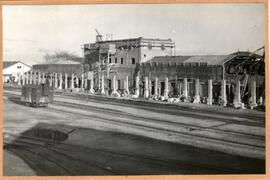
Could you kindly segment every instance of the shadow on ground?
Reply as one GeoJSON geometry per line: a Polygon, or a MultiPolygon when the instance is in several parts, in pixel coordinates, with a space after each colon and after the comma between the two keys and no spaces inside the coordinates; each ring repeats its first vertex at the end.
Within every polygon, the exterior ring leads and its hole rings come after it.
{"type": "MultiPolygon", "coordinates": [[[[39,123],[34,127],[22,133],[18,136],[6,133],[4,136],[4,176],[22,175],[20,172],[28,172],[27,168],[31,169],[35,175],[43,176],[58,175],[56,176],[69,175],[146,175],[165,175],[188,174],[265,174],[265,161],[261,160],[235,156],[208,150],[183,145],[160,141],[144,137],[120,133],[100,131],[92,129],[82,128],[57,124],[39,123]],[[18,159],[22,160],[21,166],[14,168],[18,163],[18,159]]],[[[24,173],[23,175],[32,175],[30,174],[24,173]]]]}

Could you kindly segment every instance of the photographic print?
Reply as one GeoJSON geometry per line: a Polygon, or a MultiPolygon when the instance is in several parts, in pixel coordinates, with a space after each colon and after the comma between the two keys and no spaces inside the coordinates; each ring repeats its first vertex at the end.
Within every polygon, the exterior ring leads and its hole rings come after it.
{"type": "Polygon", "coordinates": [[[15,5],[2,5],[3,49],[2,75],[3,87],[3,176],[89,176],[182,175],[227,175],[250,174],[264,175],[266,171],[265,114],[266,99],[265,88],[265,27],[265,3],[195,3],[191,4],[125,4],[15,5]]]}

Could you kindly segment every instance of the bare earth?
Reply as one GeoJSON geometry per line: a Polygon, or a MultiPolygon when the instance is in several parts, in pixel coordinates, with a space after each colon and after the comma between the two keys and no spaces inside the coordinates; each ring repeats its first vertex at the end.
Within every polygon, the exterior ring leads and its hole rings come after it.
{"type": "Polygon", "coordinates": [[[88,97],[82,96],[78,99],[70,96],[55,95],[55,103],[46,108],[33,108],[21,104],[19,97],[20,93],[12,90],[6,90],[4,97],[4,136],[5,140],[4,155],[4,175],[133,175],[170,174],[222,174],[265,173],[265,124],[264,113],[251,111],[241,112],[226,110],[220,112],[213,107],[212,111],[206,110],[205,106],[196,105],[195,109],[188,105],[178,106],[172,106],[164,104],[133,102],[122,100],[112,100],[108,98],[88,97]]]}

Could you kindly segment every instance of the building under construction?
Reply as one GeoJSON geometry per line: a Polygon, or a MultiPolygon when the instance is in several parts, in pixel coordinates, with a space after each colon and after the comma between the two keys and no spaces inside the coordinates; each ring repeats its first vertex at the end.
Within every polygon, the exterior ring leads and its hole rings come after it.
{"type": "Polygon", "coordinates": [[[84,46],[84,54],[85,58],[84,65],[84,72],[89,72],[87,71],[93,72],[93,89],[98,90],[102,94],[107,94],[116,93],[116,90],[122,90],[126,89],[128,92],[133,87],[136,74],[136,69],[139,64],[146,62],[157,56],[172,56],[175,45],[171,39],[157,39],[143,38],[141,37],[132,39],[112,40],[103,41],[98,34],[96,43],[86,44],[84,46]]]}
{"type": "Polygon", "coordinates": [[[80,63],[74,64],[67,62],[49,65],[37,65],[33,66],[33,71],[22,76],[20,82],[23,84],[49,81],[50,84],[56,88],[74,92],[83,91],[83,92],[114,96],[124,96],[132,98],[143,98],[175,102],[185,102],[215,104],[240,108],[248,107],[253,108],[265,104],[265,65],[264,46],[253,52],[243,52],[239,51],[228,55],[210,55],[178,56],[174,56],[175,43],[170,39],[163,39],[139,38],[103,41],[101,35],[97,34],[96,43],[84,44],[84,56],[83,67],[80,63]]]}
{"type": "Polygon", "coordinates": [[[181,96],[183,100],[196,103],[218,104],[226,106],[231,104],[235,107],[244,107],[244,104],[248,104],[252,108],[257,106],[257,103],[263,104],[265,95],[264,62],[264,55],[261,56],[257,54],[249,52],[237,52],[232,54],[226,55],[189,56],[155,57],[149,61],[141,64],[138,68],[138,74],[140,74],[143,84],[141,93],[143,93],[144,97],[159,96],[164,96],[166,100],[168,97],[177,97],[181,96]],[[145,81],[147,85],[145,87],[145,81]]]}
{"type": "Polygon", "coordinates": [[[264,103],[265,92],[264,65],[264,48],[260,48],[254,52],[237,52],[226,55],[184,56],[174,56],[175,43],[170,39],[161,39],[139,38],[116,40],[110,40],[102,41],[102,36],[98,34],[95,43],[87,44],[84,45],[84,54],[85,58],[84,65],[84,71],[92,74],[91,78],[92,84],[89,88],[91,92],[96,92],[102,94],[112,95],[121,92],[126,95],[130,94],[133,97],[140,97],[156,99],[169,100],[174,99],[196,103],[218,104],[226,106],[231,105],[238,107],[244,107],[244,103],[252,108],[264,103]]]}

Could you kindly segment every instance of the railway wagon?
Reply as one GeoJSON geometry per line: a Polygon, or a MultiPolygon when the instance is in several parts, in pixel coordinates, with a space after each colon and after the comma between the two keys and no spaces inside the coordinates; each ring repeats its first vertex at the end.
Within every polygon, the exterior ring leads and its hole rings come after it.
{"type": "Polygon", "coordinates": [[[52,103],[53,101],[53,87],[50,87],[49,84],[42,84],[38,85],[32,84],[27,84],[22,87],[22,90],[21,101],[27,105],[34,106],[32,107],[42,106],[47,107],[49,103],[52,103]]]}

